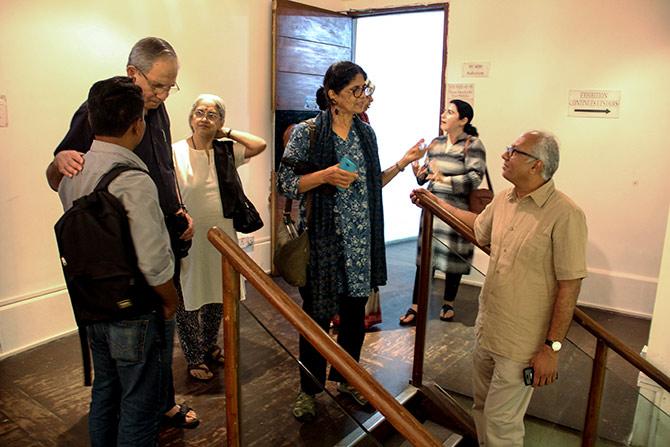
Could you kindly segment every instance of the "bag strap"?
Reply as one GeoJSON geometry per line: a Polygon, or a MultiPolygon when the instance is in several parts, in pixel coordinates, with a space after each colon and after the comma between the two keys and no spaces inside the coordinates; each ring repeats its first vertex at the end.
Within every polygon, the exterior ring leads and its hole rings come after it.
{"type": "Polygon", "coordinates": [[[82,325],[78,327],[79,338],[80,342],[80,347],[82,355],[83,368],[84,380],[84,386],[92,386],[92,378],[91,357],[90,348],[88,340],[87,327],[82,325]]]}
{"type": "Polygon", "coordinates": [[[94,189],[94,191],[107,190],[109,185],[117,176],[126,171],[133,170],[143,172],[148,175],[150,174],[145,170],[141,168],[123,164],[121,165],[117,165],[111,168],[100,180],[94,189]]]}
{"type": "MultiPolygon", "coordinates": [[[[317,134],[316,136],[316,129],[315,118],[312,118],[302,121],[307,124],[309,133],[309,149],[311,153],[316,145],[317,134]]],[[[306,193],[307,195],[305,205],[306,210],[305,221],[306,227],[308,227],[311,214],[311,202],[312,194],[306,193]]],[[[291,214],[293,203],[293,199],[286,198],[285,202],[284,211],[284,216],[290,216],[291,214]]]]}
{"type": "MultiPolygon", "coordinates": [[[[467,157],[468,152],[470,145],[472,141],[472,136],[468,135],[466,139],[466,140],[463,151],[464,151],[464,156],[467,157]]],[[[494,192],[491,180],[489,174],[487,166],[485,169],[485,177],[488,185],[488,189],[493,193],[494,192]]]]}

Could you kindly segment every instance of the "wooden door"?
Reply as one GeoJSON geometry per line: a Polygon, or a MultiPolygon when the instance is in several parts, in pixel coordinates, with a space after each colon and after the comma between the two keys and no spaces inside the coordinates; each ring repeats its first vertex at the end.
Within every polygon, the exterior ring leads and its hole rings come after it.
{"type": "Polygon", "coordinates": [[[342,14],[286,0],[273,0],[273,103],[275,132],[274,145],[274,170],[271,183],[272,232],[271,236],[273,257],[276,227],[279,223],[285,201],[277,195],[275,173],[279,166],[284,148],[282,136],[286,128],[290,125],[315,116],[318,112],[315,95],[317,90],[322,84],[323,76],[330,65],[337,61],[353,59],[353,19],[342,14]]]}

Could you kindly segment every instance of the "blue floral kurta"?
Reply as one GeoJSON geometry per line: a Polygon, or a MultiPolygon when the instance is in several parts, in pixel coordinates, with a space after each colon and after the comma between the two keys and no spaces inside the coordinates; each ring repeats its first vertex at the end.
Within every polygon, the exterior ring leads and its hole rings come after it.
{"type": "MultiPolygon", "coordinates": [[[[357,166],[358,178],[345,190],[337,190],[335,197],[335,206],[334,211],[336,231],[340,247],[332,247],[343,256],[344,275],[339,275],[337,289],[339,294],[350,296],[368,296],[370,289],[370,246],[371,240],[366,167],[360,139],[352,126],[346,141],[331,131],[337,160],[347,155],[357,166]]],[[[308,162],[310,145],[309,126],[305,123],[300,123],[295,128],[284,152],[284,157],[289,157],[308,162]]],[[[301,217],[301,225],[304,225],[305,213],[305,195],[298,194],[298,185],[300,178],[289,166],[283,165],[278,174],[278,181],[286,196],[292,199],[301,199],[300,213],[301,217]]],[[[310,256],[320,256],[317,252],[310,256]]]]}

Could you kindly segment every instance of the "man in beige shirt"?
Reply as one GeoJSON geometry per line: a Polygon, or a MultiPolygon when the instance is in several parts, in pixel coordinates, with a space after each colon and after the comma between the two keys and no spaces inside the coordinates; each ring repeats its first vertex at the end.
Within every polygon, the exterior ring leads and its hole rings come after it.
{"type": "MultiPolygon", "coordinates": [[[[475,329],[476,335],[473,382],[474,414],[480,446],[523,446],[524,430],[523,419],[534,388],[551,384],[557,379],[558,359],[561,343],[568,331],[582,280],[586,275],[586,251],[587,231],[584,213],[566,195],[555,189],[552,177],[558,167],[559,155],[558,144],[553,136],[544,132],[532,131],[522,134],[503,154],[503,177],[515,186],[498,194],[479,216],[441,202],[445,208],[472,228],[479,244],[492,246],[486,280],[479,299],[480,305],[475,329]],[[530,366],[534,371],[532,387],[524,384],[523,369],[530,366]]],[[[412,193],[412,201],[418,201],[417,193],[412,193]]]]}

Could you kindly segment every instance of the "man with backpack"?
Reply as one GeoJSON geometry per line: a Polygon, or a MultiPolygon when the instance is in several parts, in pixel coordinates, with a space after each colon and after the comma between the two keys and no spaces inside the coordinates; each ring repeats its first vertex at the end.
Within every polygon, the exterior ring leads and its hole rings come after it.
{"type": "MultiPolygon", "coordinates": [[[[159,201],[170,236],[173,252],[177,259],[186,257],[193,235],[193,224],[181,201],[177,187],[172,158],[170,122],[165,103],[170,94],[179,90],[176,80],[179,68],[177,54],[170,43],[160,37],[146,37],[139,40],[131,49],[126,66],[126,73],[143,91],[146,131],[134,153],[146,164],[148,171],[158,190],[159,201]]],[[[88,105],[85,101],[73,115],[68,132],[54,151],[54,158],[46,170],[47,181],[52,189],[57,190],[63,177],[76,177],[86,170],[84,154],[90,149],[94,136],[88,120],[88,105]]],[[[176,404],[174,386],[171,377],[168,384],[168,394],[163,421],[164,425],[182,428],[196,428],[200,422],[194,410],[184,403],[176,404]]],[[[172,377],[172,363],[166,365],[166,374],[172,377]]],[[[175,272],[175,283],[179,282],[179,273],[175,272]]],[[[173,346],[170,339],[166,346],[173,346]]],[[[174,265],[179,268],[179,261],[174,265]]]]}
{"type": "MultiPolygon", "coordinates": [[[[133,247],[139,271],[148,286],[140,293],[119,302],[119,307],[140,308],[144,313],[122,320],[98,321],[87,325],[95,373],[89,417],[89,432],[92,446],[114,445],[125,446],[152,446],[156,444],[169,377],[164,373],[166,333],[174,326],[173,317],[177,303],[177,293],[173,283],[174,261],[155,184],[147,173],[147,166],[133,151],[143,138],[145,130],[143,90],[127,77],[115,77],[94,83],[90,90],[87,103],[89,121],[95,138],[90,149],[84,156],[87,167],[76,176],[62,178],[58,192],[66,213],[76,200],[93,192],[100,180],[113,168],[122,164],[133,168],[117,175],[109,184],[107,189],[122,205],[126,213],[133,247]]],[[[99,240],[82,240],[80,244],[90,244],[99,247],[100,264],[104,262],[109,253],[99,240]]],[[[81,295],[86,297],[89,290],[96,290],[96,278],[81,286],[81,295]]],[[[60,246],[64,269],[76,260],[66,258],[60,246]]],[[[76,315],[75,295],[67,282],[76,315]]]]}

